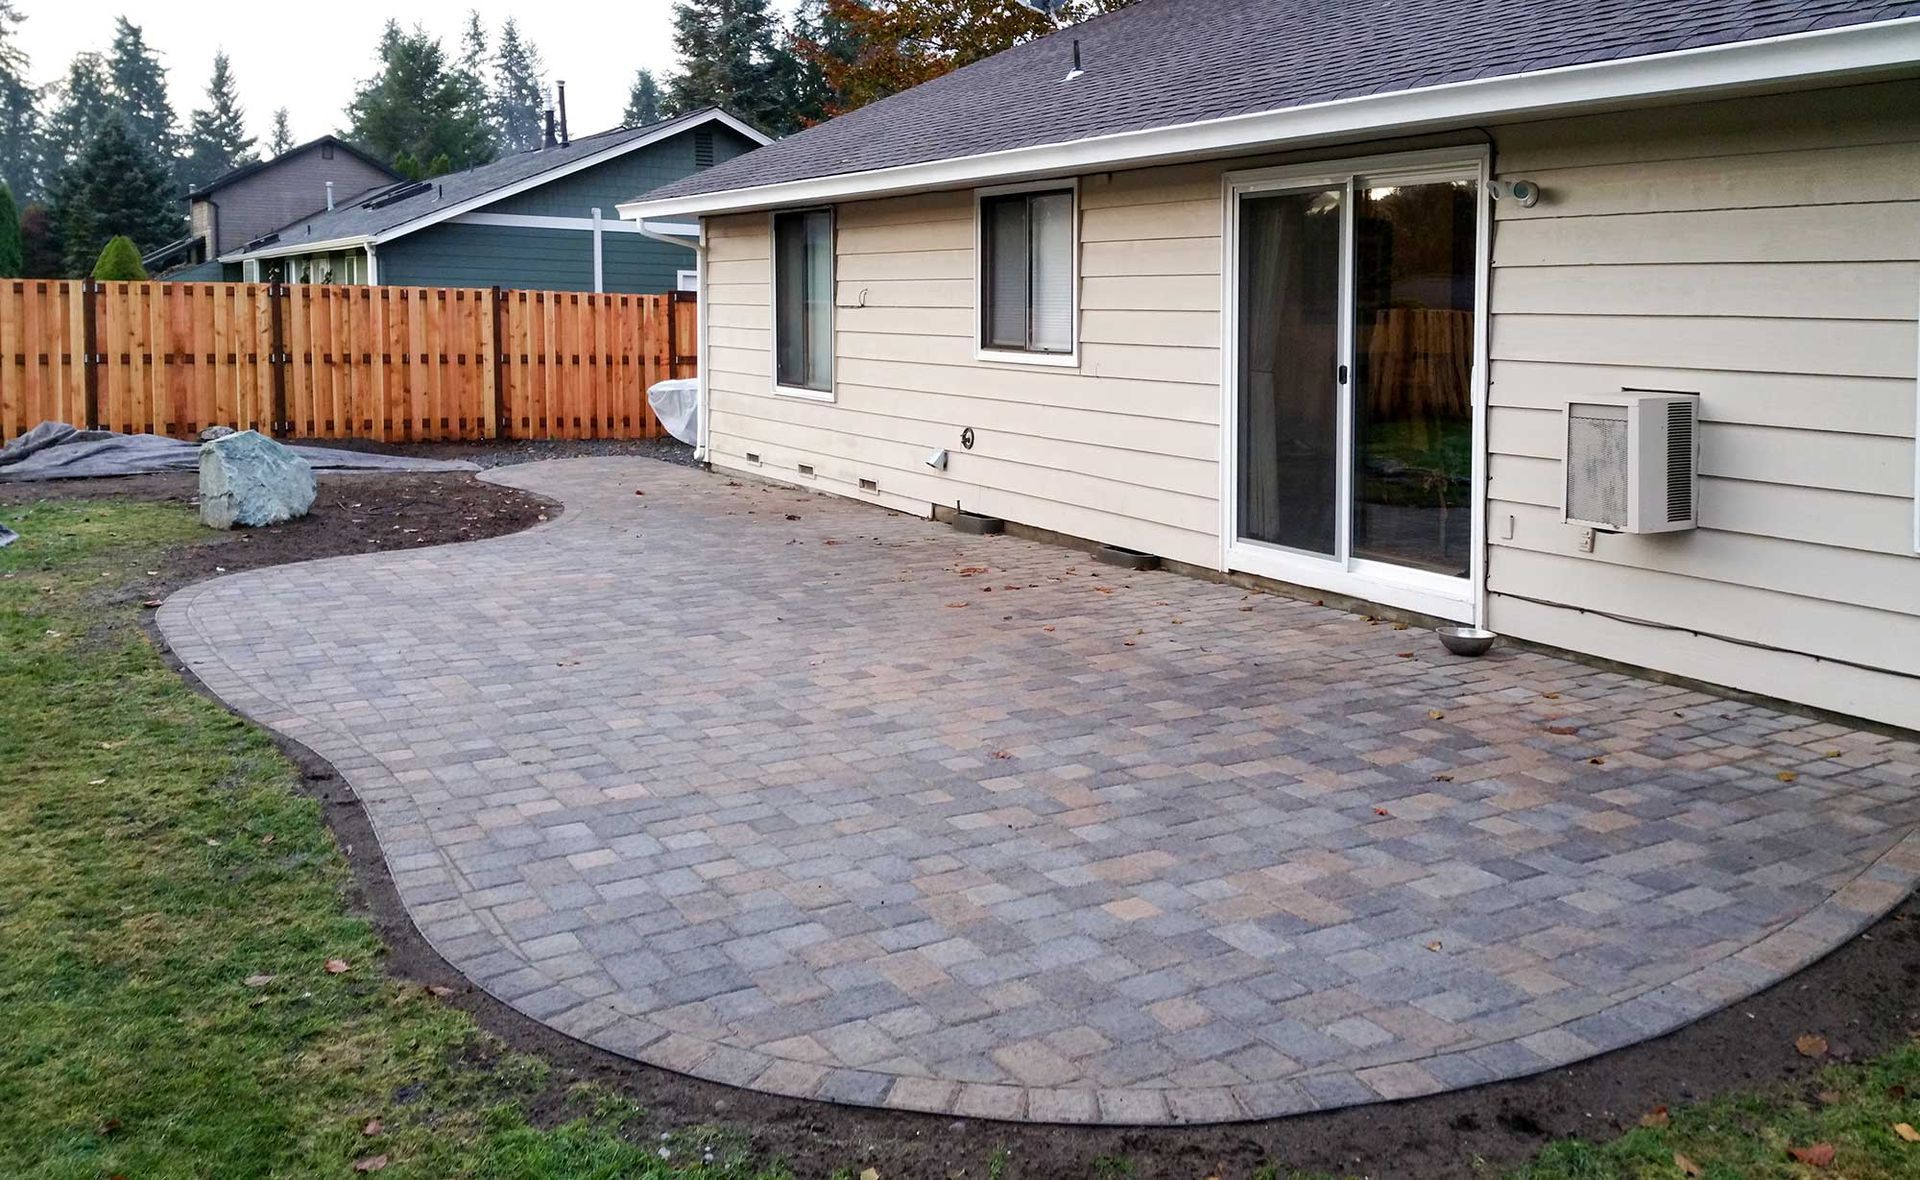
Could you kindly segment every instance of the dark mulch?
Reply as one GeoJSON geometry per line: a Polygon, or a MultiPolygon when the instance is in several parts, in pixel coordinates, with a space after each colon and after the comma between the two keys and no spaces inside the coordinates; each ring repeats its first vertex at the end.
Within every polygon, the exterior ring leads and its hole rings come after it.
{"type": "MultiPolygon", "coordinates": [[[[800,1176],[826,1176],[856,1161],[886,1177],[986,1176],[989,1156],[1004,1147],[1006,1180],[1037,1180],[1111,1173],[1139,1177],[1247,1176],[1260,1164],[1376,1176],[1467,1177],[1530,1157],[1551,1139],[1570,1136],[1603,1139],[1622,1133],[1652,1108],[1790,1081],[1805,1083],[1819,1066],[1796,1052],[1794,1038],[1814,1030],[1863,1057],[1897,1046],[1920,1026],[1920,905],[1911,899],[1890,917],[1795,978],[1665,1038],[1545,1075],[1421,1099],[1254,1124],[1191,1128],[1130,1129],[1034,1127],[881,1112],[754,1094],[673,1074],[574,1042],[474,990],[427,945],[404,914],[364,813],[330,766],[302,747],[282,741],[303,772],[304,790],[319,801],[356,874],[363,906],[392,950],[387,969],[397,977],[458,988],[454,1001],[510,1046],[551,1062],[554,1082],[535,1114],[555,1120],[573,1116],[566,1091],[575,1081],[592,1080],[617,1088],[644,1107],[652,1131],[710,1122],[739,1130],[757,1155],[788,1161],[800,1176]]],[[[224,535],[172,551],[157,574],[121,593],[149,597],[216,573],[339,554],[383,551],[498,535],[528,526],[558,510],[531,496],[459,475],[326,476],[314,514],[290,525],[224,535]]],[[[192,477],[167,476],[0,487],[0,503],[70,496],[191,499],[192,477]]],[[[654,453],[659,444],[507,444],[497,452],[459,443],[418,447],[414,453],[497,464],[567,454],[654,453]]]]}
{"type": "Polygon", "coordinates": [[[482,442],[384,443],[363,440],[311,440],[313,445],[340,449],[361,450],[434,459],[459,459],[473,462],[483,467],[501,466],[545,459],[611,456],[638,456],[688,466],[694,466],[693,449],[669,437],[655,440],[537,440],[482,442]]]}

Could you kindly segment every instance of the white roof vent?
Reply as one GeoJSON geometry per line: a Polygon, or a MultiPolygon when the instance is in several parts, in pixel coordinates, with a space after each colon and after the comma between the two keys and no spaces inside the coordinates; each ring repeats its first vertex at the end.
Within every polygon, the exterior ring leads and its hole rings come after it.
{"type": "Polygon", "coordinates": [[[1599,398],[1569,403],[1566,417],[1563,516],[1567,523],[1621,533],[1655,533],[1691,529],[1697,526],[1698,398],[1694,394],[1629,393],[1619,398],[1599,398]]]}

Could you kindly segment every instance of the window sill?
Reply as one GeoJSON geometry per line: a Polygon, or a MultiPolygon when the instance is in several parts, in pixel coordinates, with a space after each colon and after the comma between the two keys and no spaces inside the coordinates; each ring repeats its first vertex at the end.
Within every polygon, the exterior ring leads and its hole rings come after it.
{"type": "Polygon", "coordinates": [[[999,349],[976,348],[975,360],[983,362],[1068,368],[1077,368],[1079,363],[1077,353],[1046,353],[999,349]]]}
{"type": "Polygon", "coordinates": [[[835,402],[834,393],[830,390],[825,391],[799,387],[791,387],[774,384],[771,389],[775,395],[828,403],[835,402]]]}

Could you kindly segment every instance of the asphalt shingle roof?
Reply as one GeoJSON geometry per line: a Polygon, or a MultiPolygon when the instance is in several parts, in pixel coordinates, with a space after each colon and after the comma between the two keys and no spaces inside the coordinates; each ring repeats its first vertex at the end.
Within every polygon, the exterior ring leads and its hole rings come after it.
{"type": "Polygon", "coordinates": [[[647,199],[670,198],[942,160],[1452,83],[1920,15],[1920,0],[1184,0],[1140,0],[1136,5],[1023,45],[648,193],[647,199]],[[1080,41],[1083,76],[1066,82],[1074,40],[1080,41]]]}
{"type": "Polygon", "coordinates": [[[423,190],[405,198],[371,208],[366,206],[415,182],[406,182],[359,195],[356,199],[280,228],[274,242],[256,247],[249,243],[247,250],[289,246],[304,241],[320,242],[374,236],[445,208],[468,201],[642,137],[657,135],[704,119],[712,111],[701,110],[640,127],[624,128],[573,138],[567,146],[519,152],[473,168],[432,178],[423,190]]]}

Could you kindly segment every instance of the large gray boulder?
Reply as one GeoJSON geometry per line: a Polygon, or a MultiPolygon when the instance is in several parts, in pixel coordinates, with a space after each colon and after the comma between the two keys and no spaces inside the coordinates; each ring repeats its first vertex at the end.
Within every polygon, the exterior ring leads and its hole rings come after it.
{"type": "Polygon", "coordinates": [[[310,464],[290,449],[252,429],[223,436],[203,444],[200,449],[199,482],[202,524],[215,528],[270,525],[307,514],[317,494],[316,480],[310,464]]]}

